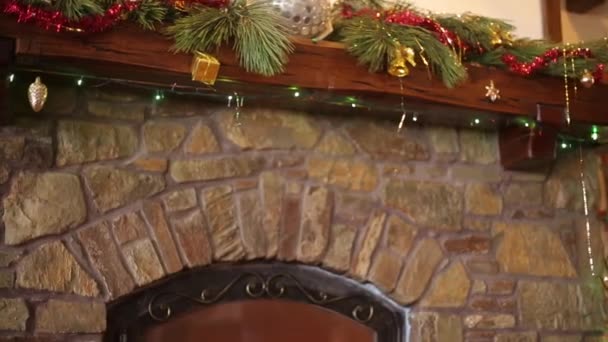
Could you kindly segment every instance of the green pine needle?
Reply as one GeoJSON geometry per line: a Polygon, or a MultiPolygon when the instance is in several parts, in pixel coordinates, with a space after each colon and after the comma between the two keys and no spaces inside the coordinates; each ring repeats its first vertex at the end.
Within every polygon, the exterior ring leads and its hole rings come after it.
{"type": "Polygon", "coordinates": [[[129,19],[136,22],[146,30],[154,30],[156,24],[161,23],[165,18],[167,14],[168,10],[166,6],[161,2],[157,0],[142,0],[140,4],[137,9],[129,14],[129,19]]]}
{"type": "Polygon", "coordinates": [[[81,18],[87,15],[95,14],[99,14],[103,13],[103,8],[94,0],[56,0],[53,6],[58,10],[62,12],[65,16],[71,20],[76,20],[81,18]]]}
{"type": "Polygon", "coordinates": [[[211,52],[221,45],[232,41],[240,63],[247,71],[256,73],[266,76],[271,76],[282,72],[288,59],[287,55],[292,52],[293,47],[288,38],[287,30],[283,23],[283,19],[273,10],[268,2],[257,1],[245,4],[245,0],[238,0],[226,9],[220,9],[204,7],[195,7],[184,17],[178,19],[166,30],[175,40],[174,50],[182,52],[192,52],[196,51],[211,52]]]}
{"type": "Polygon", "coordinates": [[[263,3],[255,3],[245,8],[246,15],[242,16],[236,31],[236,38],[234,44],[241,64],[248,71],[256,72],[266,76],[270,76],[279,73],[283,71],[283,66],[287,63],[288,59],[287,54],[292,52],[293,48],[287,36],[287,28],[283,24],[283,19],[273,10],[263,3]]]}
{"type": "Polygon", "coordinates": [[[455,33],[461,40],[474,44],[478,44],[486,50],[490,50],[494,48],[492,41],[493,37],[492,30],[489,28],[493,27],[497,31],[506,33],[513,31],[514,27],[510,24],[502,20],[479,16],[467,14],[463,16],[441,16],[434,18],[441,25],[448,30],[455,33]]]}
{"type": "Polygon", "coordinates": [[[453,52],[446,46],[439,42],[432,33],[422,28],[390,24],[371,18],[360,17],[346,22],[342,32],[344,42],[347,46],[348,51],[356,57],[361,64],[368,65],[370,71],[375,72],[386,70],[388,60],[398,41],[401,46],[413,48],[419,55],[420,51],[419,45],[424,47],[424,55],[430,64],[430,68],[439,75],[446,86],[452,88],[467,77],[466,69],[456,58],[453,52]]]}
{"type": "Polygon", "coordinates": [[[23,3],[35,6],[51,6],[55,10],[60,12],[70,20],[77,20],[87,15],[94,15],[103,13],[104,8],[98,1],[94,0],[56,0],[50,5],[48,1],[42,0],[23,0],[23,3]]]}

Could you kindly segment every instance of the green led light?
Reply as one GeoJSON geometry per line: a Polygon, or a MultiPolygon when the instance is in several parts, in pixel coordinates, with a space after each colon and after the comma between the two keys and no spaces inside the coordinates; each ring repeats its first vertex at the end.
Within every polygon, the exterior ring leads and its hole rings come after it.
{"type": "Polygon", "coordinates": [[[162,97],[160,93],[157,93],[155,96],[155,100],[159,101],[160,99],[161,101],[162,97]]]}
{"type": "Polygon", "coordinates": [[[79,78],[81,79],[78,79],[76,83],[77,83],[78,86],[82,86],[83,82],[83,78],[79,78]]]}
{"type": "Polygon", "coordinates": [[[527,122],[525,122],[524,125],[526,127],[530,127],[530,124],[527,122]]]}
{"type": "Polygon", "coordinates": [[[480,124],[480,119],[476,118],[473,120],[473,124],[476,125],[480,124]]]}
{"type": "Polygon", "coordinates": [[[593,132],[591,135],[591,139],[595,141],[597,141],[599,138],[599,134],[597,132],[593,132]]]}
{"type": "Polygon", "coordinates": [[[562,142],[561,144],[561,148],[563,149],[567,149],[568,148],[568,144],[566,142],[562,142]]]}
{"type": "Polygon", "coordinates": [[[299,97],[300,96],[300,92],[296,91],[294,94],[294,97],[299,97]]]}
{"type": "Polygon", "coordinates": [[[357,106],[355,105],[357,104],[353,103],[350,105],[354,108],[357,106]]]}

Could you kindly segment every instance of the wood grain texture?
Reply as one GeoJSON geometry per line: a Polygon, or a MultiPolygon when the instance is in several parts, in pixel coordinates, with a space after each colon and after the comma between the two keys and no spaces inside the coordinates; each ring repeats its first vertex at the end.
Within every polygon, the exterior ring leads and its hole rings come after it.
{"type": "MultiPolygon", "coordinates": [[[[580,13],[585,13],[602,4],[605,3],[605,0],[566,0],[566,8],[569,12],[580,13]]],[[[557,0],[552,0],[556,2],[560,2],[557,0]]]]}
{"type": "Polygon", "coordinates": [[[561,0],[544,0],[545,25],[546,33],[551,41],[556,42],[561,42],[563,39],[562,25],[561,18],[561,0]]]}
{"type": "Polygon", "coordinates": [[[9,98],[9,93],[7,88],[8,84],[8,79],[7,81],[9,67],[12,62],[12,60],[14,53],[14,40],[12,39],[0,37],[0,81],[0,104],[0,125],[10,121],[9,98]]]}
{"type": "MultiPolygon", "coordinates": [[[[183,80],[190,76],[191,55],[169,52],[172,42],[158,33],[145,32],[129,24],[123,24],[111,31],[100,34],[83,35],[48,32],[29,25],[22,25],[3,18],[0,22],[0,31],[4,35],[16,38],[16,55],[34,57],[34,63],[50,60],[68,71],[83,72],[82,67],[88,65],[85,71],[106,70],[124,70],[123,78],[135,78],[138,74],[165,84],[175,82],[167,75],[181,75],[183,80]]],[[[403,94],[409,99],[462,109],[509,115],[534,115],[538,104],[564,106],[564,88],[562,79],[539,76],[531,78],[526,78],[503,71],[468,64],[470,79],[454,89],[448,89],[437,79],[429,79],[425,68],[416,68],[404,81],[403,94]],[[502,99],[494,104],[484,99],[485,87],[491,79],[501,91],[502,99]]],[[[221,63],[220,78],[255,84],[282,86],[295,86],[320,90],[374,94],[381,96],[400,94],[399,80],[384,73],[370,73],[346,52],[342,44],[331,42],[312,43],[308,40],[294,38],[295,50],[284,73],[273,77],[264,77],[246,72],[240,67],[231,48],[221,48],[216,55],[221,63]]],[[[608,123],[608,119],[602,102],[608,92],[608,85],[599,85],[591,89],[579,89],[578,97],[571,102],[572,119],[574,123],[587,124],[599,124],[608,123]]]]}

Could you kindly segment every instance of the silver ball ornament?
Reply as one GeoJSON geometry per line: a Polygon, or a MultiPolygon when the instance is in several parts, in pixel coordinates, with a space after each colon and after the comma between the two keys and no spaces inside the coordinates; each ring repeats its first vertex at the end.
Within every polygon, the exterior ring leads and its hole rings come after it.
{"type": "Polygon", "coordinates": [[[273,9],[279,13],[286,21],[291,34],[308,38],[316,38],[321,39],[328,35],[332,30],[331,21],[331,5],[329,0],[272,0],[273,9]]]}

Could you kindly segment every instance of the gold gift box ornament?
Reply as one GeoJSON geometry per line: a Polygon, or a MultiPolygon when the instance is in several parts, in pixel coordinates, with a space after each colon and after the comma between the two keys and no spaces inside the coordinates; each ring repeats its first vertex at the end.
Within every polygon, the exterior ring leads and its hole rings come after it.
{"type": "Polygon", "coordinates": [[[208,85],[214,85],[217,78],[219,72],[220,64],[218,60],[214,57],[208,54],[200,52],[196,52],[193,58],[191,71],[192,75],[192,80],[201,82],[208,85]]]}

